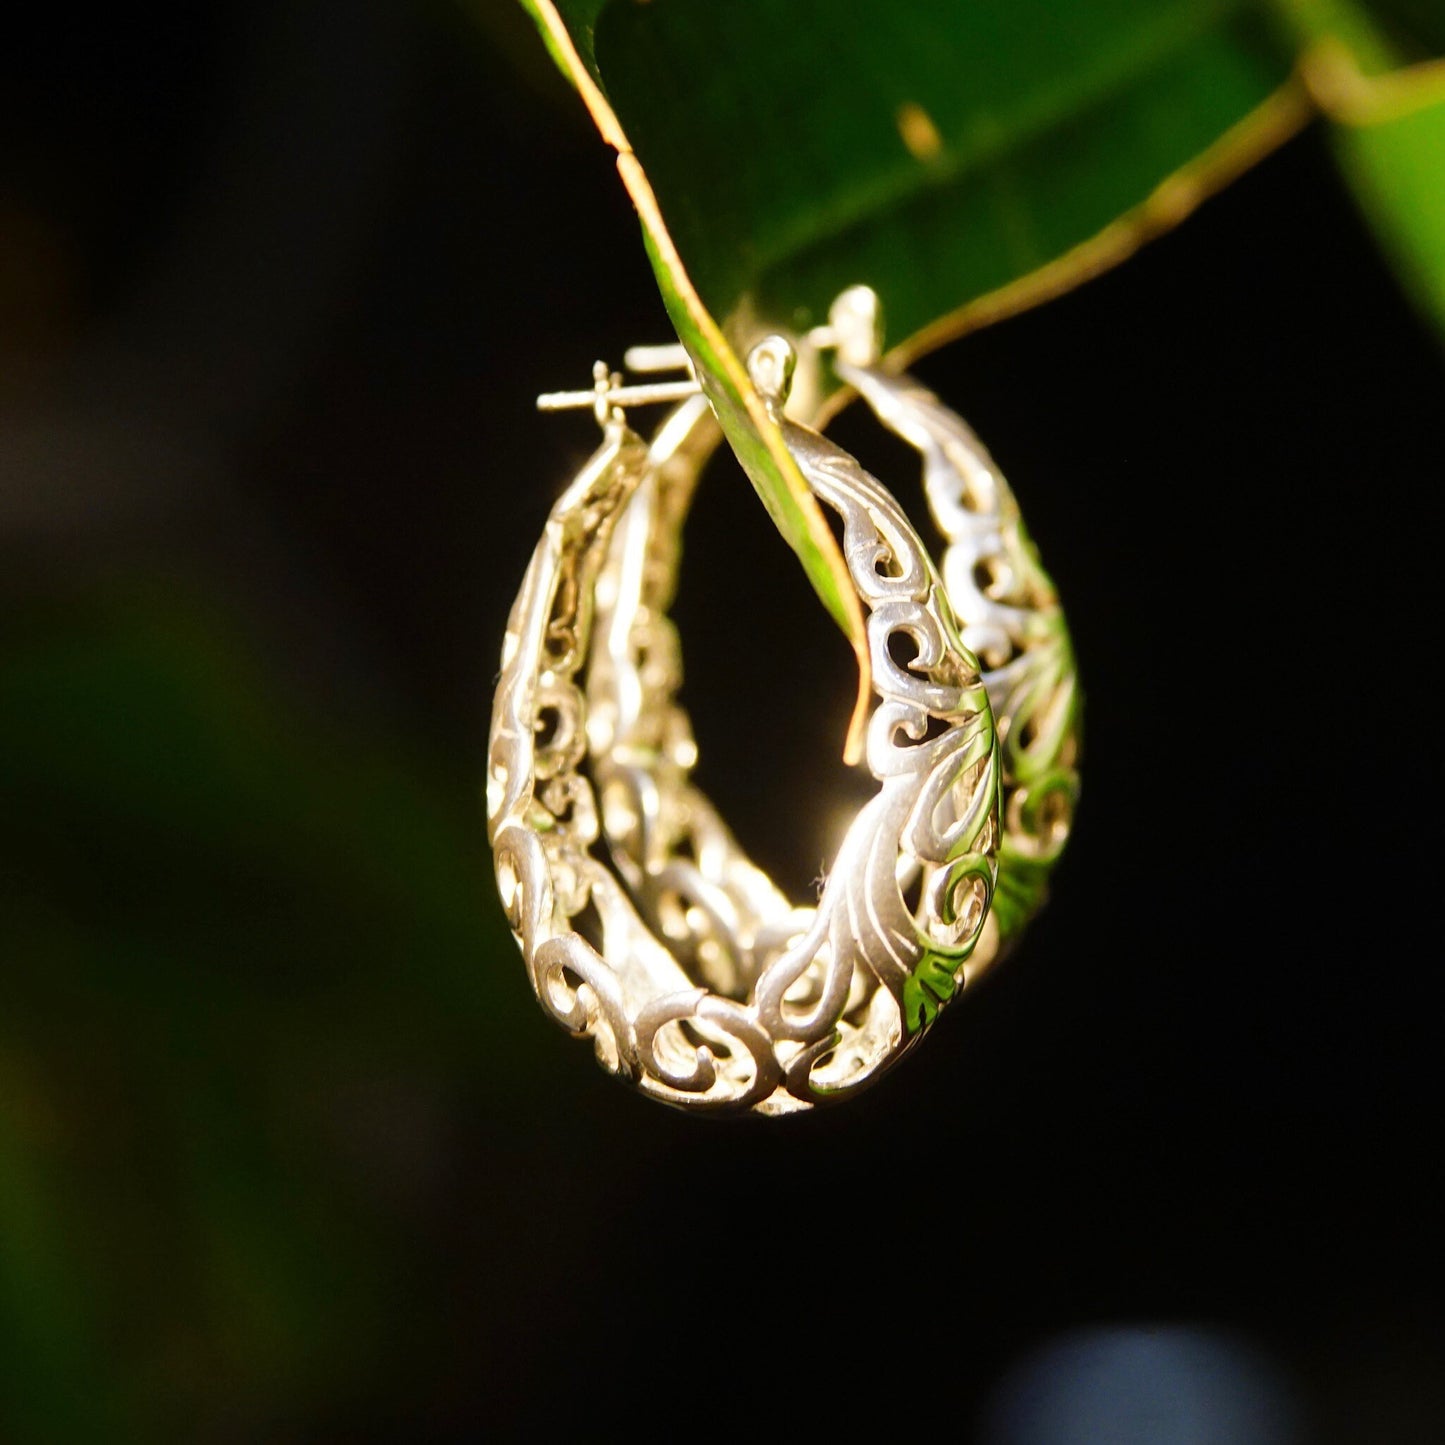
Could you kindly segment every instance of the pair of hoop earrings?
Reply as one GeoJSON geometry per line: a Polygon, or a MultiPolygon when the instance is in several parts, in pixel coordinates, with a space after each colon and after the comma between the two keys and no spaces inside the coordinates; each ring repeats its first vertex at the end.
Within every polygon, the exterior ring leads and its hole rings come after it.
{"type": "Polygon", "coordinates": [[[845,450],[783,415],[795,353],[781,336],[758,343],[747,365],[811,491],[842,518],[844,560],[865,615],[876,699],[868,725],[865,764],[879,786],[853,819],[815,905],[794,904],[753,864],[691,776],[698,755],[681,701],[681,644],[667,614],[676,588],[682,528],[701,469],[722,435],[705,398],[688,394],[647,445],[627,424],[616,402],[695,392],[688,382],[626,390],[600,366],[594,392],[559,398],[594,402],[604,441],[552,510],[510,616],[492,720],[487,785],[489,831],[502,901],[542,1008],[573,1034],[592,1037],[600,1063],[656,1099],[685,1108],[782,1114],[851,1096],[918,1043],[946,1003],[1010,947],[1043,899],[1048,875],[1068,836],[1076,794],[1079,706],[1072,649],[1057,597],[1027,536],[1011,490],[967,424],[916,381],[880,369],[876,297],[852,287],[813,340],[835,347],[835,369],[886,426],[920,453],[928,508],[945,544],[938,568],[893,496],[845,450]]]}

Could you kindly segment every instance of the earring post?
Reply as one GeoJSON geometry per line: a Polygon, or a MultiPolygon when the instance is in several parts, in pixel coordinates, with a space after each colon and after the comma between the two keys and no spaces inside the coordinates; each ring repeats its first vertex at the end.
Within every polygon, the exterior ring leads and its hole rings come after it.
{"type": "Polygon", "coordinates": [[[625,407],[667,403],[686,399],[700,392],[700,386],[694,379],[656,383],[633,386],[611,387],[602,392],[597,389],[544,393],[537,397],[537,408],[541,411],[554,411],[593,407],[601,396],[607,403],[625,407]]]}

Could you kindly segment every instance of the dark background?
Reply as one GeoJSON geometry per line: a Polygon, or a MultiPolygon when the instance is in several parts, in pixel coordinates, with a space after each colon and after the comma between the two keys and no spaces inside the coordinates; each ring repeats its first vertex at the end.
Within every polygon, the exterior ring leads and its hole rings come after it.
{"type": "MultiPolygon", "coordinates": [[[[895,1077],[844,1109],[788,1122],[720,1123],[675,1115],[614,1085],[536,1009],[494,897],[479,801],[488,703],[506,611],[550,501],[596,440],[587,417],[539,418],[531,399],[669,331],[609,156],[512,7],[310,2],[137,7],[39,22],[0,53],[0,910],[0,1435],[7,1439],[454,1441],[485,1431],[768,1432],[884,1421],[891,1435],[926,1408],[969,1439],[1011,1367],[1082,1327],[1189,1326],[1244,1349],[1311,1440],[1443,1439],[1438,899],[1441,440],[1445,352],[1397,289],[1334,175],[1324,134],[1308,132],[1119,271],[924,361],[921,375],[968,415],[1010,475],[1069,610],[1087,692],[1085,792],[1071,853],[1027,942],[895,1077]]],[[[722,467],[698,500],[679,610],[705,781],[756,854],[802,892],[818,868],[850,686],[849,657],[738,474],[722,467]]],[[[850,414],[838,432],[917,509],[916,463],[850,414]]]]}

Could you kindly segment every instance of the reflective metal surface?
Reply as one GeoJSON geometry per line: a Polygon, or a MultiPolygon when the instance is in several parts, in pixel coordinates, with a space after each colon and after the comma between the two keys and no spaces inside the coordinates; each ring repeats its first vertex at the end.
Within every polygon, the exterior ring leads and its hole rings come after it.
{"type": "Polygon", "coordinates": [[[782,421],[785,437],[811,489],[842,517],[847,568],[865,610],[878,700],[868,728],[867,765],[879,789],[854,819],[815,906],[794,906],[743,856],[716,812],[688,780],[695,754],[686,717],[675,703],[679,649],[665,610],[675,581],[677,537],[698,466],[715,439],[705,402],[692,400],[665,425],[651,451],[614,419],[602,447],[554,510],[512,611],[489,753],[489,820],[501,892],[542,1006],[573,1033],[591,1035],[602,1063],[661,1100],[688,1107],[784,1112],[845,1096],[873,1079],[916,1041],[964,981],[988,915],[998,865],[1000,757],[983,677],[923,545],[892,497],[848,455],[811,430],[782,421]],[[616,875],[596,849],[600,809],[616,861],[616,875]],[[578,684],[592,643],[585,695],[578,684]]]}

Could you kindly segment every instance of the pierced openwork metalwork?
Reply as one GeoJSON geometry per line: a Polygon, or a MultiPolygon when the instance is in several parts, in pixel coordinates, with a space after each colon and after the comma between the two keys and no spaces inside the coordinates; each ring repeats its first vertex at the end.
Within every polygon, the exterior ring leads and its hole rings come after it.
{"type": "Polygon", "coordinates": [[[754,380],[771,394],[785,438],[810,488],[842,517],[847,569],[866,612],[877,699],[868,727],[866,763],[879,788],[853,820],[815,906],[793,905],[744,857],[715,811],[687,779],[695,755],[686,718],[675,702],[678,648],[665,612],[677,563],[657,539],[677,532],[700,454],[711,444],[703,401],[685,403],[648,451],[616,415],[608,418],[603,446],[553,510],[509,622],[489,753],[489,821],[503,900],[543,1007],[572,1032],[592,1036],[600,1061],[653,1096],[681,1106],[784,1112],[847,1096],[915,1044],[962,982],[990,910],[999,850],[1000,753],[986,690],[934,565],[897,503],[854,459],[818,434],[781,418],[783,363],[776,339],[754,353],[754,380]],[[616,873],[598,848],[599,810],[615,843],[616,873]],[[900,666],[890,644],[899,634],[910,640],[913,660],[900,666]]]}
{"type": "Polygon", "coordinates": [[[980,658],[1002,745],[1004,812],[998,879],[989,919],[973,960],[974,976],[1011,946],[1045,900],[1049,875],[1067,843],[1078,792],[1080,700],[1073,650],[1062,607],[1025,527],[1015,496],[990,454],[965,421],[916,380],[838,358],[834,365],[841,378],[857,389],[881,421],[922,454],[926,500],[934,524],[946,542],[939,566],[950,600],[962,621],[964,644],[980,658]]]}
{"type": "Polygon", "coordinates": [[[646,448],[612,408],[615,400],[672,400],[694,388],[675,382],[625,388],[599,364],[593,392],[548,396],[543,405],[595,405],[605,443],[554,510],[511,617],[492,731],[488,809],[502,894],[542,1006],[572,1032],[592,1036],[600,1061],[653,1096],[684,1107],[786,1112],[851,1095],[915,1044],[954,995],[1011,946],[1038,907],[1069,832],[1077,790],[1078,692],[1068,628],[1006,480],[966,423],[917,382],[879,368],[876,296],[852,287],[810,341],[836,349],[835,368],[886,425],[921,453],[928,510],[946,542],[938,571],[892,496],[845,451],[781,415],[794,352],[778,337],[757,348],[749,367],[813,493],[841,515],[849,575],[865,608],[876,695],[865,759],[879,790],[854,818],[816,904],[793,903],[753,864],[691,775],[698,754],[680,699],[681,648],[668,613],[676,588],[683,526],[701,469],[721,434],[703,397],[688,395],[646,448]]]}

